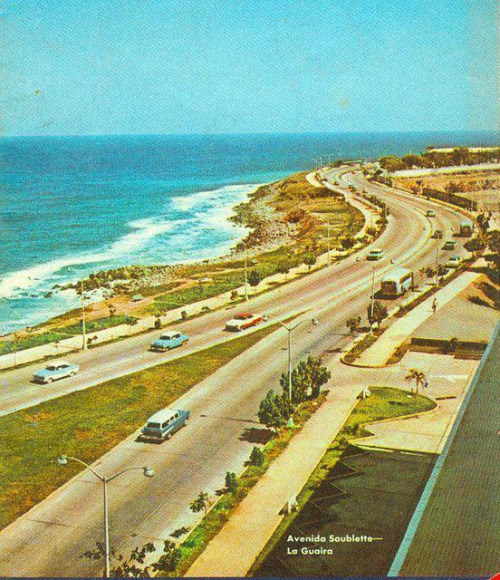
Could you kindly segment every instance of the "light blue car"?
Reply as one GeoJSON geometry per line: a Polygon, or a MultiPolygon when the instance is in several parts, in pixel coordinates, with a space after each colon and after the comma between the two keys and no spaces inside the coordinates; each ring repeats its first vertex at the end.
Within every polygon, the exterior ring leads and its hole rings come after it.
{"type": "Polygon", "coordinates": [[[45,369],[36,372],[33,376],[34,381],[38,383],[45,384],[53,382],[55,380],[74,376],[79,370],[79,365],[66,362],[67,361],[58,361],[48,364],[45,369]]]}
{"type": "Polygon", "coordinates": [[[186,425],[190,417],[190,411],[185,410],[171,409],[167,408],[156,413],[149,419],[145,427],[141,428],[141,435],[139,436],[139,440],[161,440],[170,439],[172,435],[182,427],[186,425]]]}
{"type": "Polygon", "coordinates": [[[183,345],[187,343],[189,339],[188,336],[177,331],[169,331],[162,334],[159,339],[155,340],[151,345],[150,350],[159,352],[163,352],[183,345]]]}

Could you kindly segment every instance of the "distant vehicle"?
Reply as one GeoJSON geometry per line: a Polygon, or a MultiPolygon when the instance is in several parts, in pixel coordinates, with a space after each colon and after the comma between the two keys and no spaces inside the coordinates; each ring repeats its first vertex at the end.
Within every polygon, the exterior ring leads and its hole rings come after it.
{"type": "Polygon", "coordinates": [[[150,417],[146,424],[141,430],[141,434],[140,439],[161,440],[170,439],[172,435],[182,427],[186,425],[190,417],[190,411],[172,409],[169,408],[159,411],[150,417]]]}
{"type": "Polygon", "coordinates": [[[366,259],[370,261],[374,261],[378,260],[382,258],[384,254],[384,250],[382,249],[372,249],[367,255],[366,259]]]}
{"type": "Polygon", "coordinates": [[[445,265],[446,268],[457,268],[459,267],[461,263],[461,259],[460,257],[456,255],[451,255],[445,265]]]}
{"type": "Polygon", "coordinates": [[[438,229],[439,230],[435,230],[432,237],[435,239],[442,239],[443,237],[443,231],[438,229]]]}
{"type": "Polygon", "coordinates": [[[45,384],[53,382],[55,380],[74,376],[79,370],[79,365],[70,363],[65,361],[56,361],[56,362],[48,364],[45,369],[35,372],[33,376],[34,381],[38,383],[45,384]]]}
{"type": "Polygon", "coordinates": [[[460,227],[460,235],[464,237],[470,237],[474,231],[474,227],[472,222],[468,220],[465,220],[461,222],[460,227]]]}
{"type": "Polygon", "coordinates": [[[242,313],[237,315],[232,319],[225,324],[225,329],[229,331],[235,331],[239,332],[245,329],[256,325],[262,321],[262,316],[248,313],[242,313]]]}
{"type": "Polygon", "coordinates": [[[454,249],[456,245],[456,241],[454,240],[449,240],[447,241],[446,241],[443,247],[444,250],[452,250],[454,249]]]}
{"type": "Polygon", "coordinates": [[[406,293],[413,285],[413,274],[411,270],[404,268],[395,268],[382,278],[381,285],[381,291],[384,296],[400,296],[406,293]]]}
{"type": "Polygon", "coordinates": [[[427,209],[426,216],[429,217],[435,217],[435,215],[436,215],[434,210],[429,209],[428,211],[427,209]]]}
{"type": "Polygon", "coordinates": [[[150,350],[162,352],[181,346],[182,346],[188,342],[189,338],[188,336],[177,331],[169,331],[162,334],[159,339],[155,340],[151,345],[150,350]]]}

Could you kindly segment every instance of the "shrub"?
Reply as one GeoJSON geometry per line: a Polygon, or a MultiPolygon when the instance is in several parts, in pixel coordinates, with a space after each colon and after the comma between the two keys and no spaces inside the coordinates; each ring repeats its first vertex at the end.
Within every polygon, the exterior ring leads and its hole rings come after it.
{"type": "Polygon", "coordinates": [[[250,461],[251,465],[257,466],[261,466],[263,465],[265,460],[265,456],[262,450],[258,447],[254,446],[250,455],[250,461]]]}
{"type": "Polygon", "coordinates": [[[355,242],[353,238],[349,237],[346,237],[341,240],[341,244],[343,249],[347,250],[353,247],[355,242]]]}
{"type": "Polygon", "coordinates": [[[235,494],[238,488],[238,480],[236,474],[233,472],[227,472],[225,478],[225,485],[229,493],[234,494],[235,494]]]}
{"type": "Polygon", "coordinates": [[[260,273],[256,270],[253,270],[249,273],[248,278],[248,283],[253,287],[257,286],[260,283],[261,279],[260,273]]]}

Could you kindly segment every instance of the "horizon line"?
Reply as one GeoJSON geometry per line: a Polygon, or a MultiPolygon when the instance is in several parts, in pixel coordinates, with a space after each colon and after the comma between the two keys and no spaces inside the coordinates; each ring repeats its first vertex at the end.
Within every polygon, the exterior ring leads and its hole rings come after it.
{"type": "Polygon", "coordinates": [[[369,135],[404,134],[429,134],[434,133],[453,134],[476,133],[498,134],[500,139],[500,131],[493,129],[451,129],[399,130],[389,130],[371,131],[367,130],[351,131],[310,131],[288,132],[246,132],[208,133],[94,133],[82,134],[78,133],[56,134],[30,134],[0,135],[0,139],[23,138],[66,138],[77,137],[81,138],[104,137],[214,137],[237,136],[289,136],[312,135],[358,135],[362,134],[369,135]]]}

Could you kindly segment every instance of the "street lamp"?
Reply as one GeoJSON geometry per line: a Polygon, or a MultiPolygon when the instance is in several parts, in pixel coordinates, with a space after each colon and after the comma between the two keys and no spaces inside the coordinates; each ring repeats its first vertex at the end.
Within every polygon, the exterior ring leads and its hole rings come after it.
{"type": "Polygon", "coordinates": [[[154,476],[154,469],[148,466],[140,467],[129,467],[109,477],[100,474],[88,464],[80,459],[64,455],[62,455],[57,458],[57,464],[61,466],[67,465],[68,461],[74,461],[83,465],[87,468],[103,483],[104,517],[104,549],[105,563],[104,578],[110,578],[110,558],[109,535],[108,499],[107,492],[107,484],[124,473],[133,470],[142,470],[144,476],[150,478],[154,476]]]}
{"type": "MultiPolygon", "coordinates": [[[[81,299],[82,303],[81,307],[82,311],[82,349],[83,351],[87,350],[86,331],[85,307],[84,283],[83,277],[80,281],[81,299]]],[[[68,268],[69,271],[76,272],[73,268],[68,268]]]]}
{"type": "Polygon", "coordinates": [[[436,245],[436,277],[435,282],[437,288],[439,285],[439,241],[436,245]]]}
{"type": "Polygon", "coordinates": [[[331,246],[330,241],[330,221],[327,221],[327,262],[329,266],[331,263],[330,250],[331,246]]]}
{"type": "Polygon", "coordinates": [[[287,366],[288,370],[288,385],[289,399],[292,403],[292,370],[291,347],[291,335],[292,331],[296,329],[304,321],[300,321],[293,326],[289,326],[284,323],[280,321],[280,324],[287,330],[288,334],[288,341],[287,345],[288,355],[288,362],[287,366]]]}
{"type": "Polygon", "coordinates": [[[371,293],[370,314],[370,333],[373,337],[373,324],[374,302],[374,295],[375,273],[375,265],[373,265],[372,268],[372,274],[371,293]]]}
{"type": "Polygon", "coordinates": [[[245,300],[247,301],[249,300],[248,289],[248,263],[247,248],[247,244],[243,241],[239,242],[244,246],[244,290],[245,300]]]}

